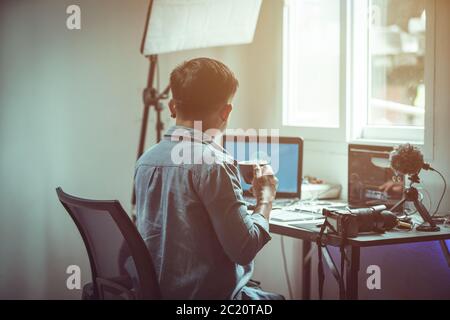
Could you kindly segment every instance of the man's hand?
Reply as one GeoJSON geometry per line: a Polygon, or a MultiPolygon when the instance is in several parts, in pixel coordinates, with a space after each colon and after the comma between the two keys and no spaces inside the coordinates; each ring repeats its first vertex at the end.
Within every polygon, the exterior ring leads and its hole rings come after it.
{"type": "Polygon", "coordinates": [[[252,185],[252,192],[255,197],[257,201],[255,211],[264,215],[267,220],[269,220],[270,212],[272,207],[272,203],[275,198],[277,188],[278,184],[278,179],[274,176],[272,168],[270,165],[258,166],[260,165],[254,165],[254,175],[252,185]]]}
{"type": "Polygon", "coordinates": [[[257,200],[257,202],[272,202],[275,197],[278,184],[278,179],[274,176],[272,167],[269,165],[260,166],[255,164],[254,169],[254,175],[252,183],[252,190],[253,194],[257,200]]]}

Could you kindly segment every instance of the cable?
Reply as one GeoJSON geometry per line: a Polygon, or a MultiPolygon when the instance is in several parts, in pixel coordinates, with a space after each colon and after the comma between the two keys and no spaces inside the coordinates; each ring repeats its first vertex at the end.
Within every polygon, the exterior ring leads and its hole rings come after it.
{"type": "Polygon", "coordinates": [[[285,237],[281,236],[281,246],[283,261],[284,270],[287,284],[288,288],[289,294],[290,299],[293,300],[293,293],[289,276],[289,272],[288,272],[286,255],[284,243],[284,238],[285,237]]]}
{"type": "Polygon", "coordinates": [[[429,169],[439,174],[442,179],[444,183],[444,188],[442,194],[435,210],[433,214],[432,213],[432,217],[438,212],[440,205],[445,195],[447,187],[447,184],[445,179],[441,172],[433,168],[431,168],[429,169]]]}

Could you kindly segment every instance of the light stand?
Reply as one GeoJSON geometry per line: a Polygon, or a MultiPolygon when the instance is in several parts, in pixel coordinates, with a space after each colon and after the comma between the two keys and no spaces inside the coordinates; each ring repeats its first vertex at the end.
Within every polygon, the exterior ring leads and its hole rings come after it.
{"type": "MultiPolygon", "coordinates": [[[[163,107],[161,100],[168,98],[168,94],[170,90],[170,84],[160,93],[153,86],[158,58],[157,55],[149,55],[150,65],[147,81],[147,85],[143,92],[143,100],[144,104],[140,135],[137,156],[138,160],[143,153],[145,146],[149,113],[150,108],[154,108],[156,112],[156,123],[155,127],[156,133],[156,139],[158,143],[161,139],[161,134],[164,129],[164,125],[161,118],[161,114],[163,107]]],[[[136,198],[135,189],[133,185],[132,198],[131,202],[132,206],[132,218],[135,219],[135,212],[136,198]]]]}
{"type": "Polygon", "coordinates": [[[424,225],[421,225],[416,228],[417,231],[431,232],[435,232],[441,230],[435,223],[426,208],[419,199],[419,193],[417,189],[412,185],[415,183],[420,183],[420,179],[418,173],[415,174],[409,176],[409,180],[411,181],[410,185],[404,190],[402,199],[393,207],[391,209],[392,213],[393,212],[398,209],[406,202],[413,202],[414,206],[424,220],[424,225]]]}

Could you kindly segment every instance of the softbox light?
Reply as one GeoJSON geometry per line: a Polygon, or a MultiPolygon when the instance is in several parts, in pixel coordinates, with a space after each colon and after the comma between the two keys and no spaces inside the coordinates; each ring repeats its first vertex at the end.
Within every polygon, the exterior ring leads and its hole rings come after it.
{"type": "Polygon", "coordinates": [[[261,5],[262,0],[151,0],[141,51],[145,56],[193,49],[229,45],[244,44],[252,42],[261,5]]]}

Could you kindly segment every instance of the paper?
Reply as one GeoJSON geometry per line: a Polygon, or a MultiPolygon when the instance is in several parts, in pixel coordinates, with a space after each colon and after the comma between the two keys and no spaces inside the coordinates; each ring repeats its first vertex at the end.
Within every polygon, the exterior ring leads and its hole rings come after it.
{"type": "Polygon", "coordinates": [[[254,34],[262,0],[153,0],[152,6],[143,46],[143,54],[148,55],[166,53],[192,49],[249,43],[253,41],[254,34]]]}

